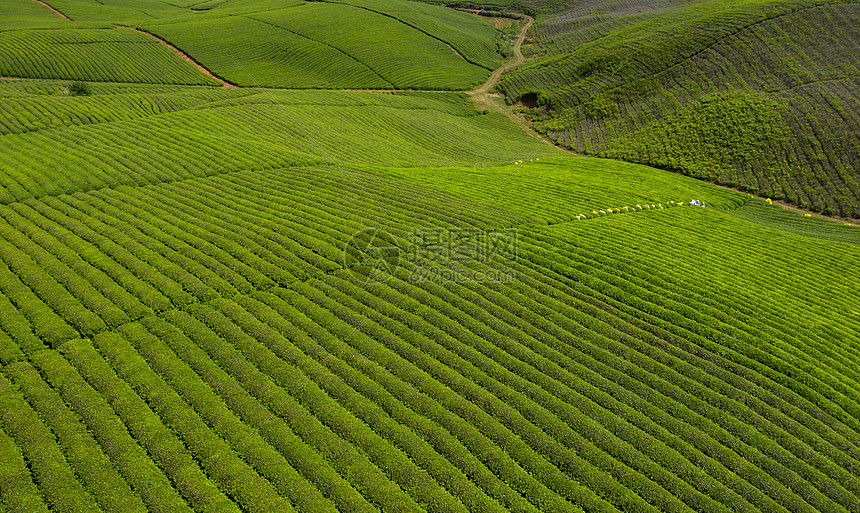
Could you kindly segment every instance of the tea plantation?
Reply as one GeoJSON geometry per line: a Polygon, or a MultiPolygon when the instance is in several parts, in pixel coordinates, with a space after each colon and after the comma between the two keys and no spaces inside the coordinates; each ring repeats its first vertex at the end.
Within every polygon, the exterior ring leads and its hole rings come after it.
{"type": "MultiPolygon", "coordinates": [[[[31,0],[0,5],[0,410],[0,512],[480,512],[687,511],[860,512],[860,227],[795,210],[665,168],[567,153],[524,129],[502,109],[476,110],[472,88],[504,62],[498,41],[511,37],[484,18],[435,5],[395,0],[300,4],[273,0],[48,0],[68,20],[31,0]],[[157,35],[214,73],[212,77],[135,27],[157,35]]],[[[699,168],[734,174],[713,138],[692,142],[701,116],[735,116],[750,122],[718,125],[748,136],[737,151],[783,161],[761,149],[800,134],[775,122],[785,104],[772,93],[712,92],[636,133],[613,139],[569,125],[566,136],[598,139],[627,161],[634,150],[702,163],[699,168]]],[[[604,2],[634,17],[656,15],[658,3],[640,13],[633,2],[604,2]]],[[[506,91],[529,78],[531,59],[504,78],[506,91]]],[[[848,164],[846,154],[827,146],[826,162],[848,164]]],[[[798,93],[816,112],[832,108],[798,93]]],[[[596,24],[630,22],[607,13],[596,24]]],[[[845,99],[845,120],[857,115],[845,99]]],[[[574,24],[589,17],[567,13],[574,24]]]]}
{"type": "Polygon", "coordinates": [[[560,13],[540,16],[531,36],[539,43],[528,50],[538,56],[508,76],[500,86],[512,99],[534,94],[549,112],[538,116],[538,129],[564,145],[580,152],[643,163],[688,174],[832,215],[860,218],[858,96],[860,77],[856,57],[860,51],[860,5],[855,1],[788,1],[756,0],[638,1],[601,2],[588,0],[560,13]]]}

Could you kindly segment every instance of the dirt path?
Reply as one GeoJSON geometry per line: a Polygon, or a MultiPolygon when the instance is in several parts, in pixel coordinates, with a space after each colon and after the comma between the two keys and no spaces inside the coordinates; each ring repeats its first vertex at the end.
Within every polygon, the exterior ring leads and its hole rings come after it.
{"type": "Polygon", "coordinates": [[[72,21],[69,17],[64,14],[56,9],[45,2],[41,0],[33,0],[36,2],[46,7],[59,16],[67,20],[72,21]]]}
{"type": "Polygon", "coordinates": [[[535,20],[531,17],[526,16],[527,21],[521,30],[517,40],[513,47],[514,57],[502,66],[494,71],[485,83],[474,90],[469,92],[477,102],[482,96],[485,97],[490,90],[497,85],[503,73],[513,67],[522,63],[525,59],[521,50],[521,46],[525,39],[528,30],[532,25],[535,20]]]}
{"type": "Polygon", "coordinates": [[[780,206],[786,209],[805,214],[809,214],[813,217],[842,223],[844,225],[860,227],[860,221],[853,219],[835,215],[831,216],[824,215],[810,210],[805,209],[781,200],[775,200],[771,199],[772,203],[780,206]]]}
{"type": "Polygon", "coordinates": [[[146,35],[152,38],[171,49],[175,54],[193,65],[200,71],[206,75],[220,82],[223,88],[232,89],[238,87],[234,84],[230,83],[214,74],[206,68],[183,52],[171,44],[152,33],[137,27],[127,27],[146,35]]]}
{"type": "Polygon", "coordinates": [[[502,95],[489,93],[499,82],[503,73],[522,63],[526,60],[521,51],[521,47],[526,38],[526,34],[535,20],[531,17],[526,16],[527,21],[521,29],[517,40],[513,48],[514,56],[506,63],[492,73],[485,83],[473,90],[467,92],[471,97],[476,107],[480,110],[491,110],[503,114],[533,137],[545,143],[558,149],[573,154],[577,153],[557,145],[534,130],[530,122],[515,113],[511,107],[506,104],[502,95]]]}
{"type": "MultiPolygon", "coordinates": [[[[503,73],[526,61],[521,49],[527,33],[535,21],[532,17],[524,16],[528,19],[521,29],[513,48],[514,56],[506,63],[492,72],[489,78],[480,86],[465,93],[470,95],[476,107],[480,110],[490,110],[503,114],[531,136],[555,148],[576,155],[580,154],[556,144],[534,130],[530,122],[521,116],[517,115],[511,107],[506,104],[502,95],[489,92],[498,84],[503,73]]],[[[219,82],[223,88],[233,89],[237,86],[219,77],[177,48],[154,34],[137,27],[121,26],[135,30],[152,38],[171,49],[176,55],[190,63],[203,73],[219,82]]],[[[858,220],[835,216],[827,216],[778,200],[772,200],[774,204],[778,204],[784,208],[808,214],[819,218],[832,220],[854,226],[860,226],[858,220]]],[[[345,91],[376,92],[400,92],[413,90],[381,89],[368,90],[358,89],[341,89],[345,91]]],[[[43,5],[62,18],[71,21],[71,19],[42,0],[32,0],[43,5]]],[[[718,187],[740,192],[744,191],[705,180],[718,187]]],[[[420,90],[424,92],[447,93],[462,93],[462,91],[452,91],[448,90],[428,91],[420,90]]],[[[0,80],[31,80],[18,77],[0,77],[0,80]]],[[[454,48],[448,45],[455,54],[460,55],[454,48]]],[[[257,89],[270,89],[268,88],[253,88],[257,89]]]]}

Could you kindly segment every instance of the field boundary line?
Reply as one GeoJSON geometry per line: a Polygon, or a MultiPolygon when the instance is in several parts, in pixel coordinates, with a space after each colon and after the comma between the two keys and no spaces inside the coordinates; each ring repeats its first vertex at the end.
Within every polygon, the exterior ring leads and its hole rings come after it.
{"type": "Polygon", "coordinates": [[[33,0],[36,2],[46,7],[52,11],[52,12],[61,17],[69,21],[74,21],[66,15],[55,8],[44,1],[42,0],[33,0]]]}
{"type": "Polygon", "coordinates": [[[349,6],[365,10],[372,13],[393,19],[427,36],[437,40],[445,44],[458,56],[468,63],[490,71],[494,70],[471,60],[463,55],[452,46],[449,42],[418,27],[393,15],[379,11],[374,10],[364,6],[329,0],[317,0],[321,3],[326,3],[349,6]]]}
{"type": "Polygon", "coordinates": [[[795,89],[822,84],[837,82],[843,82],[847,81],[860,80],[860,75],[847,75],[849,76],[828,78],[817,80],[812,80],[789,87],[780,89],[765,89],[764,92],[772,94],[777,94],[795,90],[795,89]]]}
{"type": "Polygon", "coordinates": [[[141,28],[135,26],[117,25],[118,27],[125,28],[129,28],[138,32],[146,35],[154,39],[167,47],[171,50],[178,56],[191,64],[204,74],[220,82],[222,88],[230,89],[237,88],[236,85],[218,76],[175,46],[153,33],[141,28]]]}
{"type": "Polygon", "coordinates": [[[384,77],[374,68],[358,59],[358,58],[342,49],[337,47],[332,44],[323,41],[317,40],[298,32],[289,29],[271,22],[259,19],[252,16],[242,16],[242,17],[265,24],[284,31],[333,49],[341,53],[369,70],[379,78],[393,87],[397,87],[392,82],[384,77]]]}

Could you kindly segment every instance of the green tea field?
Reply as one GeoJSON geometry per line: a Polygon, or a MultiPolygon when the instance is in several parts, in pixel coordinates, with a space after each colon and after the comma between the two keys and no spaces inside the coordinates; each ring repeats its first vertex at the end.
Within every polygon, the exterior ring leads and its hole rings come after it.
{"type": "MultiPolygon", "coordinates": [[[[316,2],[255,0],[3,0],[0,17],[0,513],[63,512],[839,512],[860,512],[860,272],[860,226],[780,204],[780,196],[750,186],[722,187],[700,178],[741,177],[788,191],[801,183],[777,143],[794,147],[797,160],[820,151],[822,166],[806,168],[821,206],[846,215],[860,210],[854,191],[857,106],[847,80],[824,80],[781,92],[687,91],[697,71],[676,65],[678,92],[641,103],[650,124],[617,114],[635,104],[606,94],[608,115],[598,118],[578,114],[623,74],[596,73],[582,85],[565,75],[586,52],[633,51],[636,37],[663,42],[669,55],[749,22],[746,2],[687,2],[587,1],[530,19],[513,10],[495,18],[407,0],[316,2]],[[503,103],[537,89],[553,108],[532,114],[538,133],[503,103]],[[685,47],[660,18],[684,4],[677,29],[691,38],[685,47]],[[527,49],[537,33],[545,56],[527,49]],[[598,34],[619,31],[613,48],[598,34]],[[572,154],[552,142],[602,156],[572,154]],[[642,130],[621,132],[627,120],[642,130]],[[690,14],[699,6],[708,23],[690,14]]],[[[756,34],[763,46],[791,45],[813,52],[794,38],[756,34]]],[[[759,80],[788,80],[770,62],[757,71],[759,80]]],[[[847,20],[830,36],[856,46],[847,20]]],[[[787,24],[800,2],[774,2],[787,24]]],[[[849,19],[853,5],[814,7],[849,19]]],[[[851,73],[851,54],[827,62],[851,73]]]]}
{"type": "Polygon", "coordinates": [[[802,1],[746,0],[648,1],[631,0],[608,2],[589,0],[561,13],[539,16],[530,38],[538,43],[527,49],[535,58],[505,78],[500,87],[512,98],[537,97],[543,112],[534,113],[540,132],[579,152],[642,163],[691,175],[831,215],[860,218],[860,174],[860,125],[857,118],[860,75],[857,57],[860,52],[860,5],[855,1],[806,0],[802,1]]]}

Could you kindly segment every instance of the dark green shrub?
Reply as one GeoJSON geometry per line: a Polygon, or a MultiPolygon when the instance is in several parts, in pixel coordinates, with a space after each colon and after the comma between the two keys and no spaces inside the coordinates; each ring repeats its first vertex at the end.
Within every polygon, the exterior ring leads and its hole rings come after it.
{"type": "Polygon", "coordinates": [[[74,96],[88,96],[92,94],[92,91],[88,83],[80,81],[72,82],[68,87],[68,91],[69,95],[74,96]]]}

